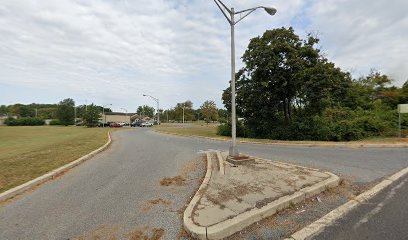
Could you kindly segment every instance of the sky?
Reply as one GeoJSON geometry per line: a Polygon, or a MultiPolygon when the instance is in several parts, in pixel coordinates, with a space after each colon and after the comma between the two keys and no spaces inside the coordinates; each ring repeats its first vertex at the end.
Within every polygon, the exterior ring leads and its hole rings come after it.
{"type": "MultiPolygon", "coordinates": [[[[154,101],[142,94],[154,96],[160,100],[160,108],[167,109],[187,100],[191,100],[197,109],[206,100],[213,100],[222,108],[221,92],[228,86],[230,75],[230,26],[212,0],[2,0],[0,6],[0,105],[39,103],[57,103],[66,98],[73,98],[77,105],[94,103],[98,105],[112,104],[112,110],[134,112],[139,105],[157,106],[154,101]]],[[[354,77],[366,76],[372,68],[378,70],[394,79],[394,84],[400,87],[408,78],[408,0],[388,0],[274,0],[224,0],[225,5],[241,10],[258,6],[274,6],[278,12],[272,18],[260,8],[236,25],[236,44],[237,70],[243,65],[240,59],[250,40],[273,28],[293,26],[297,34],[304,38],[309,32],[317,35],[320,40],[319,46],[327,58],[343,70],[351,72],[354,77]]]]}

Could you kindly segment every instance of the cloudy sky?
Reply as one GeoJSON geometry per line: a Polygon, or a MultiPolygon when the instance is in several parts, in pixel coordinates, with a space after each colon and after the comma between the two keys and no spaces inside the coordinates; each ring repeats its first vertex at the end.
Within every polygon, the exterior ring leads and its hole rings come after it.
{"type": "MultiPolygon", "coordinates": [[[[119,111],[124,108],[131,112],[139,105],[147,104],[155,107],[153,101],[141,95],[148,94],[160,99],[161,107],[166,109],[188,99],[193,101],[195,107],[199,107],[207,99],[215,100],[221,108],[221,94],[228,84],[230,64],[229,26],[212,0],[19,0],[2,0],[0,4],[0,104],[29,103],[56,103],[65,98],[73,98],[78,105],[92,102],[99,105],[111,104],[114,110],[119,111]]],[[[278,10],[277,16],[271,17],[261,10],[255,12],[237,25],[236,34],[237,58],[242,55],[250,39],[263,33],[266,29],[293,26],[299,35],[304,36],[309,32],[316,33],[321,40],[320,46],[328,58],[344,70],[349,71],[356,77],[367,74],[372,67],[391,76],[399,86],[408,79],[408,0],[357,0],[224,0],[226,4],[240,10],[256,6],[275,6],[278,10]]],[[[243,66],[238,58],[238,67],[243,66]]]]}

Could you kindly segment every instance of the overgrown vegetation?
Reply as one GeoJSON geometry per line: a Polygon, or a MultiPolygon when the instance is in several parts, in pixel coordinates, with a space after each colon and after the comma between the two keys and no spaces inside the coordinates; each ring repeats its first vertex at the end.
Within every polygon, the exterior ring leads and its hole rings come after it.
{"type": "Polygon", "coordinates": [[[25,117],[17,119],[12,117],[10,117],[6,119],[4,123],[9,126],[40,126],[45,124],[45,121],[39,118],[25,117]]]}
{"type": "MultiPolygon", "coordinates": [[[[97,106],[93,104],[89,105],[82,105],[76,106],[73,99],[68,98],[61,101],[57,104],[38,104],[34,103],[26,105],[22,104],[15,104],[7,106],[3,105],[0,106],[0,116],[5,115],[10,117],[5,122],[6,125],[13,126],[27,126],[44,125],[44,119],[52,119],[49,124],[52,125],[74,125],[75,115],[77,119],[76,124],[79,122],[84,122],[89,127],[93,127],[97,125],[97,121],[103,110],[102,106],[97,106]],[[78,119],[85,119],[86,117],[89,121],[78,121],[78,119]]],[[[112,112],[110,108],[105,108],[104,112],[112,112]]]]}
{"type": "MultiPolygon", "coordinates": [[[[358,79],[353,79],[349,73],[342,71],[326,58],[315,45],[320,41],[312,36],[302,40],[291,28],[280,28],[264,32],[263,36],[252,39],[242,58],[245,65],[236,75],[237,83],[237,115],[245,119],[242,126],[238,126],[237,132],[238,136],[256,138],[265,138],[283,140],[306,140],[345,141],[356,140],[373,136],[396,136],[398,118],[397,111],[397,103],[408,103],[408,81],[400,88],[392,86],[392,80],[387,76],[373,70],[369,75],[358,79]]],[[[230,87],[224,90],[223,98],[224,104],[230,110],[230,87]]],[[[227,125],[221,125],[218,132],[222,135],[230,135],[227,125]]],[[[404,130],[408,125],[407,117],[401,122],[404,130]]]]}

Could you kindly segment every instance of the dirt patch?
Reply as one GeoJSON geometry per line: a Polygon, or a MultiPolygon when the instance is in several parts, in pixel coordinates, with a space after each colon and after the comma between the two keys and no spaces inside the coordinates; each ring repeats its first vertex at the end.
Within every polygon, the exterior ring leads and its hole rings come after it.
{"type": "Polygon", "coordinates": [[[171,201],[162,199],[163,198],[154,198],[156,199],[152,199],[148,201],[142,209],[142,211],[144,211],[145,212],[150,210],[153,206],[160,205],[167,205],[167,206],[171,204],[171,201]]]}
{"type": "Polygon", "coordinates": [[[265,188],[261,186],[252,185],[248,184],[243,184],[241,185],[236,185],[233,187],[229,189],[224,189],[220,191],[215,194],[209,194],[206,196],[208,200],[214,203],[215,204],[220,204],[220,202],[224,202],[230,200],[236,199],[238,201],[243,201],[241,197],[254,192],[261,192],[265,188]]]}
{"type": "Polygon", "coordinates": [[[165,230],[161,228],[153,228],[151,231],[151,236],[150,236],[144,232],[146,231],[140,230],[136,230],[128,234],[127,235],[128,239],[131,240],[158,240],[162,238],[165,234],[165,230]]]}
{"type": "Polygon", "coordinates": [[[76,238],[73,239],[78,240],[114,240],[118,239],[117,236],[120,228],[118,227],[120,226],[115,226],[101,225],[95,229],[88,232],[76,238]]]}
{"type": "Polygon", "coordinates": [[[191,173],[195,172],[198,168],[198,164],[199,164],[197,160],[191,160],[184,164],[183,166],[179,172],[179,175],[183,176],[187,178],[191,173]]]}
{"type": "Polygon", "coordinates": [[[158,228],[154,228],[152,231],[152,233],[153,233],[151,238],[149,239],[153,240],[157,240],[161,239],[161,237],[165,234],[165,230],[161,228],[157,229],[158,228]]]}
{"type": "Polygon", "coordinates": [[[163,186],[180,186],[185,185],[185,181],[187,180],[183,177],[179,175],[178,176],[167,178],[169,177],[164,178],[160,181],[160,185],[163,186]]]}

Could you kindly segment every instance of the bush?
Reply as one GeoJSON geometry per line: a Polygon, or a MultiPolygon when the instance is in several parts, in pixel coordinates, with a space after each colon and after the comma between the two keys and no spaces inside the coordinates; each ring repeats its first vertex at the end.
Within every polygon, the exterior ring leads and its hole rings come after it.
{"type": "Polygon", "coordinates": [[[17,119],[16,119],[12,117],[8,117],[4,122],[7,126],[16,126],[17,122],[17,119]]]}
{"type": "Polygon", "coordinates": [[[54,119],[50,121],[49,125],[62,125],[60,121],[58,119],[54,119]]]}
{"type": "Polygon", "coordinates": [[[11,126],[37,126],[44,125],[45,123],[45,121],[39,118],[36,118],[26,117],[24,118],[15,119],[13,118],[8,118],[5,122],[6,125],[11,126]]]}
{"type": "MultiPolygon", "coordinates": [[[[230,136],[231,138],[232,132],[231,134],[232,128],[231,122],[226,124],[222,124],[218,126],[217,131],[217,135],[226,136],[230,136]]],[[[240,137],[247,137],[248,135],[247,130],[242,121],[237,121],[237,126],[236,124],[237,130],[237,136],[240,137]]]]}

